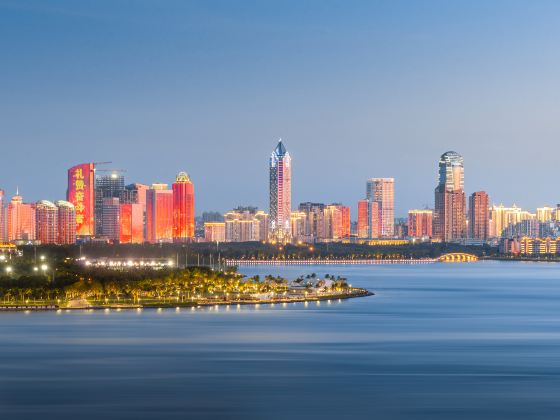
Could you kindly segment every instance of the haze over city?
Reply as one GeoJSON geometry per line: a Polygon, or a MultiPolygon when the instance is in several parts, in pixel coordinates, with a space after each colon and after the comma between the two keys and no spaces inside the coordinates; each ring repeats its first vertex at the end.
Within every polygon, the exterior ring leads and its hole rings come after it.
{"type": "Polygon", "coordinates": [[[395,215],[404,216],[408,209],[432,205],[439,155],[453,149],[465,158],[465,191],[487,190],[493,203],[517,204],[528,208],[556,204],[557,199],[543,179],[555,179],[556,154],[547,152],[557,144],[560,127],[557,99],[560,95],[557,20],[560,4],[556,2],[401,2],[296,2],[240,4],[228,2],[166,2],[165,9],[155,2],[97,2],[0,2],[0,47],[4,57],[0,79],[2,123],[0,129],[5,159],[0,167],[1,186],[10,197],[18,186],[26,201],[65,197],[66,169],[78,162],[113,161],[113,168],[123,168],[128,182],[171,182],[178,171],[187,170],[197,187],[197,215],[206,210],[224,211],[243,203],[266,208],[268,198],[267,169],[269,153],[281,136],[293,158],[293,201],[343,202],[353,207],[364,194],[364,180],[373,177],[395,177],[395,215]]]}

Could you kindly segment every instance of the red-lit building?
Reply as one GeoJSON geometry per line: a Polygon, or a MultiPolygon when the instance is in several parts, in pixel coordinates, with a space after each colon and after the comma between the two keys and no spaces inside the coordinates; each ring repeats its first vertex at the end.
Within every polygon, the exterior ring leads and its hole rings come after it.
{"type": "Polygon", "coordinates": [[[87,163],[74,166],[68,170],[68,178],[67,201],[74,205],[76,216],[76,234],[79,236],[93,236],[95,232],[94,216],[95,196],[94,198],[95,188],[95,165],[92,163],[87,163]]]}
{"type": "Polygon", "coordinates": [[[408,211],[408,237],[415,237],[419,238],[424,237],[432,237],[433,232],[432,227],[433,214],[432,210],[418,210],[414,209],[408,211]]]}
{"type": "Polygon", "coordinates": [[[173,242],[184,242],[194,238],[195,231],[194,214],[194,187],[187,173],[181,172],[176,176],[176,181],[172,184],[173,198],[173,242]]]}
{"type": "Polygon", "coordinates": [[[8,236],[8,241],[34,241],[36,237],[35,204],[24,204],[21,196],[17,192],[15,197],[14,196],[8,206],[7,212],[8,236]]]}
{"type": "Polygon", "coordinates": [[[369,203],[369,238],[379,238],[381,235],[381,226],[380,207],[378,202],[374,201],[369,203]]]}
{"type": "Polygon", "coordinates": [[[489,197],[487,193],[483,191],[472,193],[469,199],[469,213],[468,224],[469,238],[473,239],[484,240],[488,239],[489,235],[489,197]]]}
{"type": "Polygon", "coordinates": [[[58,211],[57,224],[58,222],[57,235],[57,244],[64,245],[74,244],[76,241],[76,215],[74,205],[67,201],[60,200],[55,202],[58,211]]]}
{"type": "Polygon", "coordinates": [[[36,224],[36,239],[42,243],[40,244],[56,244],[58,241],[58,210],[55,204],[46,200],[37,201],[35,208],[36,224]]]}
{"type": "Polygon", "coordinates": [[[132,243],[139,244],[144,242],[143,211],[143,206],[139,203],[120,204],[120,236],[119,243],[132,243]]]}
{"type": "Polygon", "coordinates": [[[325,206],[324,210],[324,218],[326,239],[334,239],[332,240],[347,238],[350,236],[350,208],[339,204],[333,204],[325,206]]]}
{"type": "Polygon", "coordinates": [[[168,189],[166,184],[153,184],[151,189],[147,191],[146,198],[146,241],[152,243],[171,242],[173,237],[173,191],[168,189]]]}
{"type": "Polygon", "coordinates": [[[368,238],[368,228],[369,224],[368,219],[368,214],[369,200],[359,200],[358,203],[357,227],[357,236],[360,238],[368,238]]]}

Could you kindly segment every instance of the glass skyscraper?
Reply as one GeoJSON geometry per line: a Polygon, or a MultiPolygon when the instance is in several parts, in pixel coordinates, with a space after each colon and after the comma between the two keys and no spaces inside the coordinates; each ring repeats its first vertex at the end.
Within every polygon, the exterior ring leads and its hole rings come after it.
{"type": "Polygon", "coordinates": [[[275,241],[286,242],[291,241],[291,228],[290,224],[291,204],[291,158],[289,153],[280,139],[270,158],[269,177],[270,221],[270,239],[275,241]]]}

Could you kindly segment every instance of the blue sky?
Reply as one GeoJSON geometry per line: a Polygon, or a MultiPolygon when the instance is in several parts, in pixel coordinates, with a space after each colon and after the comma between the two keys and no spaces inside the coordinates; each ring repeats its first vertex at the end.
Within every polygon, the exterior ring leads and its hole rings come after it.
{"type": "Polygon", "coordinates": [[[486,189],[494,202],[532,207],[560,202],[556,185],[560,130],[560,24],[560,2],[554,1],[202,1],[0,1],[0,141],[1,145],[0,186],[11,196],[17,185],[26,200],[64,198],[66,169],[77,162],[112,161],[115,168],[126,168],[127,182],[171,182],[177,172],[187,170],[195,183],[197,214],[205,210],[226,210],[243,203],[267,207],[267,158],[281,136],[293,158],[293,201],[343,202],[355,209],[355,202],[365,195],[365,180],[370,177],[395,177],[397,215],[404,215],[408,208],[432,205],[439,154],[452,149],[465,156],[466,193],[486,189]]]}

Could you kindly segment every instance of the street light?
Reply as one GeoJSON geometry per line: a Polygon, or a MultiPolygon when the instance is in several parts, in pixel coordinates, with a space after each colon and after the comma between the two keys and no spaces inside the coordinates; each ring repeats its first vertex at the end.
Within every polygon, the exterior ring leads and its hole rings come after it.
{"type": "Polygon", "coordinates": [[[48,267],[46,264],[42,264],[41,266],[41,270],[44,271],[45,271],[49,268],[48,267]]]}
{"type": "Polygon", "coordinates": [[[5,270],[6,270],[7,273],[11,273],[13,270],[11,266],[7,266],[5,270]]]}

